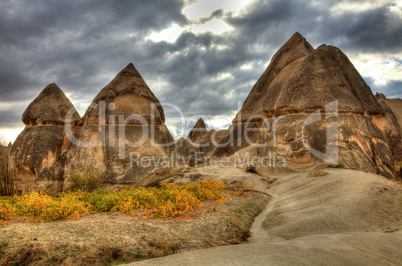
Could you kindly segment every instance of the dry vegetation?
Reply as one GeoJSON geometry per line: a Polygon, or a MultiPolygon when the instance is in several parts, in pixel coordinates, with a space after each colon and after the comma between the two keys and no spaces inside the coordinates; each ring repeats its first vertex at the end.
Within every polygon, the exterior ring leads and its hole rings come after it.
{"type": "Polygon", "coordinates": [[[93,192],[103,187],[104,183],[106,179],[104,174],[98,173],[94,170],[92,166],[89,166],[76,172],[71,171],[69,175],[68,184],[65,190],[73,192],[81,191],[86,192],[93,192]]]}
{"type": "Polygon", "coordinates": [[[10,147],[8,147],[7,148],[5,139],[0,137],[0,196],[8,196],[13,194],[13,185],[11,171],[9,163],[10,151],[10,147]]]}
{"type": "Polygon", "coordinates": [[[134,188],[113,192],[102,190],[98,192],[76,192],[64,193],[57,197],[52,197],[38,193],[31,193],[24,196],[2,197],[0,202],[3,225],[0,229],[0,264],[43,264],[47,265],[70,264],[101,264],[137,260],[174,254],[182,250],[220,245],[241,243],[249,237],[249,229],[254,218],[265,206],[270,197],[264,195],[244,192],[248,186],[235,190],[227,190],[221,182],[205,181],[200,183],[178,185],[170,183],[162,184],[160,188],[134,188]],[[69,221],[51,222],[56,220],[67,220],[69,221]],[[28,223],[26,222],[45,222],[49,223],[28,223]]]}
{"type": "Polygon", "coordinates": [[[393,130],[390,128],[389,128],[384,131],[386,135],[387,139],[387,142],[390,148],[392,154],[393,160],[398,159],[398,156],[399,158],[401,154],[401,150],[402,138],[400,132],[393,130]]]}
{"type": "Polygon", "coordinates": [[[384,131],[387,138],[387,142],[390,148],[393,162],[394,162],[396,171],[400,178],[401,176],[402,178],[402,171],[401,173],[402,165],[402,137],[400,132],[393,130],[389,128],[384,131]]]}

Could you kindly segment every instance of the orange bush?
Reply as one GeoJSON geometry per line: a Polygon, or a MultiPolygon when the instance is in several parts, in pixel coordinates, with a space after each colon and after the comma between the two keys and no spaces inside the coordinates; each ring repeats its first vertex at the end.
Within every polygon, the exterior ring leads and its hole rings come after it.
{"type": "MultiPolygon", "coordinates": [[[[45,222],[78,218],[91,213],[109,212],[110,213],[119,211],[134,216],[141,215],[144,220],[150,218],[162,218],[169,219],[177,217],[183,217],[187,212],[199,210],[204,207],[203,201],[211,200],[216,201],[215,205],[220,205],[224,200],[234,196],[232,195],[226,196],[221,193],[226,188],[223,183],[211,181],[204,181],[197,183],[179,185],[172,183],[163,184],[160,188],[151,187],[147,188],[131,188],[120,191],[113,191],[101,190],[97,192],[68,192],[62,193],[57,197],[52,197],[43,193],[33,192],[23,196],[0,197],[0,223],[4,224],[14,221],[45,222]]],[[[235,194],[240,195],[242,190],[238,190],[235,194]]],[[[248,187],[244,186],[243,190],[248,187]]]]}

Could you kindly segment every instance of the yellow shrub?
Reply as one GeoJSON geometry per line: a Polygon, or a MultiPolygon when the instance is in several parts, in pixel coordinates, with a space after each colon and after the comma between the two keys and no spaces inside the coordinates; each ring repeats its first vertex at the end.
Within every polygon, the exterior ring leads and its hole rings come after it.
{"type": "Polygon", "coordinates": [[[33,222],[39,222],[63,220],[77,218],[81,217],[84,214],[106,212],[114,212],[119,211],[133,216],[142,215],[143,219],[154,218],[169,218],[180,217],[191,211],[200,210],[204,205],[201,201],[212,200],[216,201],[215,205],[220,204],[231,196],[225,196],[221,193],[225,186],[223,183],[211,181],[204,181],[199,183],[179,185],[171,183],[162,184],[160,188],[151,187],[147,188],[131,188],[120,191],[114,191],[100,190],[97,192],[86,192],[82,191],[61,193],[58,197],[54,197],[36,192],[32,192],[26,195],[0,198],[0,223],[5,223],[19,220],[33,222]]]}

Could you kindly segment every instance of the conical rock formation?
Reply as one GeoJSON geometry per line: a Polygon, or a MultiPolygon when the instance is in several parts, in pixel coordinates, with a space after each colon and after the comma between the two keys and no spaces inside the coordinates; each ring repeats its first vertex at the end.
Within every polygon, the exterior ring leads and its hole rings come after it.
{"type": "Polygon", "coordinates": [[[46,193],[54,195],[62,191],[64,171],[62,158],[64,153],[69,146],[64,143],[65,131],[65,122],[67,117],[70,127],[80,123],[80,118],[70,101],[56,84],[52,83],[45,88],[39,95],[29,106],[24,113],[22,119],[26,126],[16,140],[11,150],[10,162],[14,180],[14,188],[17,194],[22,194],[32,191],[43,191],[46,193]]]}
{"type": "Polygon", "coordinates": [[[217,130],[212,129],[208,131],[208,130],[202,118],[200,118],[196,123],[193,128],[190,132],[187,138],[189,142],[199,154],[201,156],[210,156],[213,151],[220,140],[227,132],[226,130],[221,130],[215,131],[217,130]]]}
{"type": "Polygon", "coordinates": [[[76,123],[80,121],[79,114],[75,110],[73,106],[70,101],[56,84],[52,83],[45,87],[39,95],[28,107],[24,113],[22,119],[25,125],[29,126],[34,125],[64,125],[67,116],[72,109],[71,122],[76,123]]]}
{"type": "Polygon", "coordinates": [[[234,140],[231,144],[215,151],[215,155],[233,154],[238,151],[247,147],[256,147],[256,153],[262,156],[266,155],[273,150],[277,156],[286,157],[287,168],[298,169],[304,169],[312,167],[318,163],[335,164],[381,174],[389,178],[394,177],[394,169],[386,139],[381,129],[377,126],[378,122],[385,114],[367,85],[347,57],[336,47],[322,45],[314,50],[311,45],[297,32],[290,39],[273,57],[268,67],[251,91],[242,108],[236,116],[231,127],[231,133],[221,141],[226,141],[230,137],[234,140]],[[251,128],[256,130],[247,130],[251,128]]]}
{"type": "Polygon", "coordinates": [[[159,167],[152,159],[156,160],[160,157],[167,156],[174,148],[173,138],[165,125],[164,113],[159,101],[152,92],[139,73],[132,64],[129,64],[96,96],[83,118],[83,125],[79,131],[74,137],[74,144],[69,153],[66,174],[72,171],[78,171],[87,166],[91,166],[100,173],[105,173],[109,182],[123,183],[128,182],[135,182],[144,177],[152,170],[159,167]]]}
{"type": "Polygon", "coordinates": [[[130,63],[127,67],[122,70],[107,86],[102,89],[100,93],[96,96],[84,117],[84,123],[87,125],[99,124],[100,119],[103,119],[98,116],[104,112],[105,122],[107,124],[115,124],[120,121],[109,121],[111,117],[119,118],[119,116],[123,116],[126,120],[130,115],[138,116],[138,121],[135,116],[131,119],[123,122],[123,123],[137,125],[144,123],[155,125],[163,125],[165,121],[164,111],[159,101],[152,92],[132,63],[130,63]],[[107,105],[106,106],[105,110],[100,110],[103,104],[107,105]]]}
{"type": "Polygon", "coordinates": [[[202,118],[199,118],[199,119],[196,123],[193,128],[189,133],[187,139],[193,142],[197,142],[202,136],[206,134],[208,130],[207,129],[206,125],[202,118]]]}

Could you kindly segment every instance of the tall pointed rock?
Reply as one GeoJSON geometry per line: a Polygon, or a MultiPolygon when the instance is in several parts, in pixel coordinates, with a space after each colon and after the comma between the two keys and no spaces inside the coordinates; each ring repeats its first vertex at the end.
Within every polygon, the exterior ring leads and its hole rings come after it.
{"type": "Polygon", "coordinates": [[[219,130],[217,131],[213,129],[208,130],[206,124],[201,117],[196,123],[193,128],[188,135],[187,139],[192,146],[201,154],[198,155],[207,156],[211,156],[216,147],[217,143],[221,140],[222,136],[226,136],[227,130],[219,130]]]}
{"type": "Polygon", "coordinates": [[[271,99],[271,104],[264,109],[264,113],[283,114],[304,111],[315,110],[319,108],[324,109],[326,104],[334,101],[338,101],[338,110],[343,113],[368,114],[376,115],[385,113],[376,100],[371,90],[350,61],[342,51],[335,47],[323,44],[305,58],[298,66],[292,74],[288,76],[278,97],[271,99]]]}
{"type": "Polygon", "coordinates": [[[199,119],[196,123],[193,128],[189,133],[187,139],[192,140],[190,141],[195,142],[208,132],[206,125],[202,118],[199,118],[199,119]]]}
{"type": "Polygon", "coordinates": [[[131,124],[138,124],[146,122],[149,124],[162,125],[165,123],[165,118],[163,109],[160,103],[132,63],[131,63],[121,71],[108,85],[103,88],[95,98],[84,116],[84,123],[88,125],[99,124],[99,115],[104,115],[106,120],[105,123],[110,124],[117,123],[117,121],[110,121],[110,117],[117,118],[122,115],[125,119],[129,115],[136,115],[141,117],[140,121],[135,119],[125,121],[124,123],[131,124]],[[105,110],[100,110],[105,103],[105,110]]]}
{"type": "Polygon", "coordinates": [[[127,183],[134,184],[147,176],[150,171],[161,166],[147,164],[144,168],[140,160],[145,157],[150,158],[162,157],[170,154],[174,147],[174,139],[165,125],[165,118],[163,108],[158,100],[132,63],[122,70],[109,84],[104,87],[94,99],[83,118],[83,125],[76,135],[76,142],[69,152],[66,173],[73,171],[78,171],[87,166],[91,166],[100,173],[105,173],[110,183],[127,183]]]}
{"type": "Polygon", "coordinates": [[[266,70],[254,86],[244,103],[244,104],[241,110],[234,120],[235,123],[246,121],[252,116],[264,115],[264,110],[272,108],[275,103],[273,99],[279,98],[283,85],[286,80],[295,70],[305,57],[315,50],[313,48],[300,33],[296,32],[273,56],[266,70]]]}
{"type": "Polygon", "coordinates": [[[80,121],[79,115],[68,98],[65,95],[59,87],[54,82],[45,87],[39,95],[28,107],[24,113],[22,119],[25,125],[29,126],[34,125],[64,125],[65,120],[69,113],[71,113],[71,122],[76,123],[80,121]]]}
{"type": "Polygon", "coordinates": [[[390,151],[384,134],[378,125],[385,113],[376,100],[372,92],[348,58],[337,47],[322,45],[315,50],[300,34],[296,33],[279,50],[273,57],[268,67],[252,89],[243,106],[234,119],[230,134],[221,141],[233,140],[225,147],[217,149],[214,154],[220,156],[234,153],[242,149],[256,149],[255,153],[264,156],[274,151],[276,155],[286,158],[286,167],[294,169],[306,169],[319,163],[328,164],[336,164],[381,174],[389,178],[395,177],[393,164],[390,158],[390,151]]]}
{"type": "Polygon", "coordinates": [[[44,191],[49,194],[56,195],[62,190],[64,172],[62,155],[68,147],[64,146],[65,130],[65,122],[70,126],[80,123],[80,117],[70,101],[56,84],[53,83],[48,85],[30,105],[23,114],[23,121],[26,125],[25,129],[20,134],[12,147],[10,159],[14,182],[14,188],[17,194],[24,194],[31,191],[44,191]]]}

